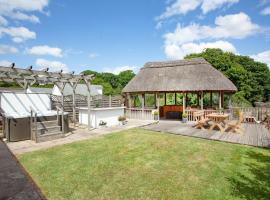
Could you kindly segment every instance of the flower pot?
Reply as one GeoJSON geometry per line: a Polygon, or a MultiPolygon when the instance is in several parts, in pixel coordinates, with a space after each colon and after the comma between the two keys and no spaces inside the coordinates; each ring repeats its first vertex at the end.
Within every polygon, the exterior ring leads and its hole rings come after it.
{"type": "Polygon", "coordinates": [[[187,120],[189,119],[185,118],[182,118],[182,123],[187,123],[187,120]]]}

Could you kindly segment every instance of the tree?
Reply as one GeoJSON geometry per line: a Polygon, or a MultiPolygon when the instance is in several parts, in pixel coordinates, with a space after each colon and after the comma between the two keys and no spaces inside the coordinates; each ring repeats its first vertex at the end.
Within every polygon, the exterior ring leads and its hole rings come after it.
{"type": "Polygon", "coordinates": [[[234,101],[238,104],[242,102],[244,105],[253,104],[257,101],[265,101],[269,100],[270,88],[270,73],[269,69],[266,64],[254,61],[255,60],[247,56],[236,55],[228,52],[224,52],[220,49],[207,49],[201,53],[195,54],[190,54],[184,58],[191,58],[202,57],[208,61],[211,65],[220,71],[226,76],[235,84],[239,91],[233,96],[234,101]]]}
{"type": "Polygon", "coordinates": [[[135,75],[133,71],[131,70],[127,70],[119,73],[121,74],[117,75],[116,75],[112,73],[104,72],[101,73],[90,70],[86,70],[81,73],[88,75],[94,74],[94,79],[92,82],[92,84],[102,85],[103,87],[103,94],[106,95],[117,95],[121,94],[122,90],[126,85],[135,75]]]}
{"type": "Polygon", "coordinates": [[[135,75],[135,73],[131,70],[125,70],[127,71],[123,71],[119,73],[118,77],[120,85],[124,88],[127,84],[135,75]]]}
{"type": "Polygon", "coordinates": [[[116,88],[119,86],[119,81],[118,76],[112,73],[104,72],[106,73],[101,73],[100,76],[102,79],[109,83],[111,84],[109,85],[113,86],[111,87],[115,89],[116,88]]]}

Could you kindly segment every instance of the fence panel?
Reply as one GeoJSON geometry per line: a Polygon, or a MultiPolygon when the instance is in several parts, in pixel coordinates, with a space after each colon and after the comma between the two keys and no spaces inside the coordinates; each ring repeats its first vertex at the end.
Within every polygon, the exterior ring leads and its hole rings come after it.
{"type": "MultiPolygon", "coordinates": [[[[98,95],[98,96],[91,97],[91,108],[99,108],[116,107],[120,107],[122,104],[122,97],[120,96],[110,96],[112,97],[102,95],[98,95]]],[[[73,96],[71,95],[67,95],[69,96],[64,96],[64,111],[69,113],[69,119],[72,120],[73,106],[73,96]]],[[[86,96],[76,94],[75,97],[76,116],[77,120],[79,115],[78,112],[78,107],[87,107],[88,105],[86,96]]],[[[51,95],[52,109],[56,109],[56,106],[63,108],[61,101],[62,96],[51,95]]]]}
{"type": "Polygon", "coordinates": [[[130,119],[134,119],[149,120],[154,120],[153,110],[151,109],[130,108],[126,108],[125,111],[125,116],[130,119]]]}

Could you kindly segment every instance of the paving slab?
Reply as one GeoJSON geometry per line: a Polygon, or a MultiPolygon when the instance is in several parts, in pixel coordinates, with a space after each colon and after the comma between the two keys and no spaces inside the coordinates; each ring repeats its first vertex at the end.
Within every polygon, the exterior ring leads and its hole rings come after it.
{"type": "Polygon", "coordinates": [[[15,155],[19,155],[24,153],[38,150],[51,148],[55,146],[62,145],[79,141],[85,140],[104,135],[120,131],[138,127],[141,127],[155,123],[156,123],[156,121],[146,120],[128,120],[127,124],[126,125],[122,125],[111,127],[107,127],[96,129],[89,130],[85,127],[76,127],[72,132],[68,133],[65,137],[50,141],[43,142],[39,143],[33,142],[35,141],[28,140],[16,142],[11,142],[7,143],[7,144],[9,148],[15,155]]]}

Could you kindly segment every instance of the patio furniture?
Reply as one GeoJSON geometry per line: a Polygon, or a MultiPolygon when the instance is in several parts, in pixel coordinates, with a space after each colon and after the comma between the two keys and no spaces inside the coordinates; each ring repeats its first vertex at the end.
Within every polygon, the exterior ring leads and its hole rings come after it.
{"type": "Polygon", "coordinates": [[[225,122],[226,118],[227,120],[229,116],[229,114],[214,113],[210,113],[212,114],[207,115],[208,118],[213,121],[213,123],[209,129],[210,130],[212,130],[217,127],[221,132],[224,132],[225,129],[224,128],[226,123],[225,122]]]}
{"type": "Polygon", "coordinates": [[[204,111],[202,110],[200,111],[198,111],[194,112],[193,117],[194,115],[195,120],[197,123],[194,127],[196,128],[205,129],[205,126],[209,126],[208,122],[211,121],[209,118],[205,118],[204,115],[204,111]]]}
{"type": "Polygon", "coordinates": [[[270,129],[270,115],[268,114],[267,113],[264,119],[261,123],[263,125],[265,125],[265,128],[270,129]]]}
{"type": "Polygon", "coordinates": [[[261,122],[257,121],[255,116],[253,116],[252,112],[246,112],[245,111],[244,116],[243,122],[248,123],[259,123],[261,122]]]}
{"type": "Polygon", "coordinates": [[[228,130],[232,130],[232,132],[234,132],[242,134],[244,130],[243,129],[241,126],[241,122],[242,123],[244,119],[243,112],[240,112],[239,115],[239,119],[237,120],[233,120],[227,123],[225,127],[225,131],[228,130]]]}

